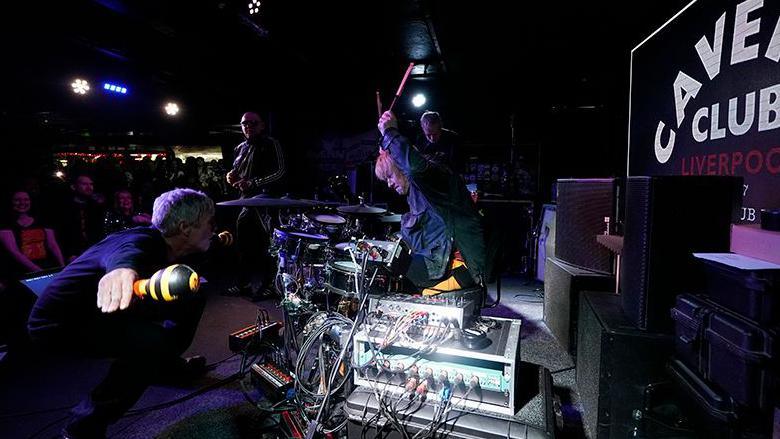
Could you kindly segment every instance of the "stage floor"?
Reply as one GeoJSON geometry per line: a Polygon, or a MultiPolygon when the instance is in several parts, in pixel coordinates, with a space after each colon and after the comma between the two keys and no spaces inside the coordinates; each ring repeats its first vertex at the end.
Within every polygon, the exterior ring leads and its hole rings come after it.
{"type": "MultiPolygon", "coordinates": [[[[267,309],[272,316],[280,317],[274,301],[252,302],[245,298],[220,296],[214,284],[204,288],[209,294],[207,305],[193,343],[186,355],[204,354],[210,364],[221,362],[204,377],[185,387],[152,386],[129,414],[109,429],[108,436],[114,438],[259,438],[270,432],[274,422],[250,402],[261,397],[246,378],[219,385],[221,381],[239,371],[240,358],[229,351],[227,341],[228,333],[254,322],[258,306],[267,309]],[[171,406],[154,407],[190,394],[204,386],[213,386],[210,390],[171,406]]],[[[57,438],[68,419],[68,408],[77,403],[100,379],[107,369],[108,361],[59,357],[34,351],[10,352],[0,362],[0,438],[57,438]]],[[[483,314],[522,320],[521,360],[548,368],[553,374],[554,394],[560,399],[567,427],[562,437],[583,437],[580,419],[581,411],[574,382],[575,372],[571,358],[560,346],[543,323],[543,289],[541,284],[517,278],[504,278],[501,304],[495,308],[487,310],[483,314]]]]}

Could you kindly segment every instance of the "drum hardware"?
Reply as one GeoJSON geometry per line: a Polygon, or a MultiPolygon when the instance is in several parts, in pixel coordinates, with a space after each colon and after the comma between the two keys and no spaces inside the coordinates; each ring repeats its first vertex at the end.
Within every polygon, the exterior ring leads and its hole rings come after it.
{"type": "Polygon", "coordinates": [[[359,204],[355,205],[341,206],[337,208],[338,212],[349,215],[380,215],[386,213],[386,209],[372,206],[365,204],[363,197],[359,197],[359,204]]]}
{"type": "Polygon", "coordinates": [[[242,198],[216,203],[217,206],[238,207],[255,207],[278,208],[303,208],[319,206],[321,203],[317,201],[307,200],[302,200],[284,197],[280,198],[275,198],[262,194],[254,197],[246,198],[242,198]]]}

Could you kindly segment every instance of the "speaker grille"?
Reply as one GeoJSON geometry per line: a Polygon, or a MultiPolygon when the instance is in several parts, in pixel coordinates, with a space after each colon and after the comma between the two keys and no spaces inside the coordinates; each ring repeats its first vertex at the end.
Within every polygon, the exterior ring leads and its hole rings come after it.
{"type": "Polygon", "coordinates": [[[704,285],[698,264],[692,254],[696,252],[729,252],[730,224],[735,217],[742,198],[741,178],[714,176],[661,176],[655,177],[628,177],[626,184],[626,209],[625,234],[621,268],[621,294],[624,311],[631,321],[641,329],[670,331],[672,327],[670,312],[676,296],[685,292],[700,291],[704,285]]]}
{"type": "Polygon", "coordinates": [[[620,286],[621,291],[630,293],[622,295],[623,308],[626,315],[641,328],[646,328],[646,303],[648,283],[648,257],[652,218],[651,220],[652,181],[650,177],[630,177],[626,183],[626,201],[624,239],[624,249],[621,269],[620,286]]]}
{"type": "Polygon", "coordinates": [[[555,256],[567,263],[586,269],[604,273],[612,273],[612,256],[609,250],[597,243],[596,236],[603,233],[605,229],[604,217],[614,217],[615,179],[562,179],[557,182],[558,194],[558,202],[556,224],[556,235],[555,256]]]}
{"type": "Polygon", "coordinates": [[[553,257],[548,257],[545,265],[544,302],[544,322],[563,348],[576,358],[579,299],[580,292],[585,290],[610,292],[614,290],[614,277],[578,268],[563,262],[553,257]]]}

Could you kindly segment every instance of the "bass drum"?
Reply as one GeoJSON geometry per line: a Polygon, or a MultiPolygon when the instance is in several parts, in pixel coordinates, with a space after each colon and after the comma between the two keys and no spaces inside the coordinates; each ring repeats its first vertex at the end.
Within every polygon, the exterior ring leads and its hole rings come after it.
{"type": "MultiPolygon", "coordinates": [[[[332,293],[347,297],[358,297],[355,286],[356,278],[356,274],[360,275],[361,267],[350,261],[330,261],[326,264],[325,271],[325,287],[332,293]]],[[[378,295],[402,292],[402,278],[398,276],[394,276],[379,266],[375,277],[373,283],[369,289],[369,294],[378,295]]],[[[367,269],[367,276],[374,276],[374,266],[367,269]]]]}

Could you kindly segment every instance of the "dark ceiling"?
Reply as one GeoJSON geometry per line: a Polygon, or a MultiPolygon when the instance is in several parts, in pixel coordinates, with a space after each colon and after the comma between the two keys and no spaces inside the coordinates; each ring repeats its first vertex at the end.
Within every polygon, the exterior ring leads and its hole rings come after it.
{"type": "Polygon", "coordinates": [[[166,142],[208,144],[220,136],[237,140],[235,124],[244,109],[257,109],[269,115],[277,136],[296,137],[302,146],[323,133],[353,133],[371,130],[376,120],[375,90],[379,89],[387,106],[409,61],[419,65],[397,110],[404,119],[416,119],[419,113],[407,104],[412,92],[423,91],[429,95],[430,108],[442,111],[448,126],[457,128],[470,142],[510,143],[510,118],[515,121],[517,144],[548,143],[550,129],[582,126],[581,117],[597,136],[599,142],[617,150],[623,149],[630,49],[688,2],[681,0],[649,2],[462,2],[428,0],[305,2],[262,0],[259,15],[249,16],[246,5],[251,1],[177,0],[156,1],[100,0],[89,2],[28,2],[5,12],[2,102],[3,130],[24,127],[33,139],[41,129],[49,133],[39,141],[81,143],[109,137],[116,142],[166,142]],[[105,79],[121,82],[131,90],[127,96],[109,96],[96,89],[105,79]],[[68,84],[77,76],[91,80],[94,93],[84,97],[73,95],[68,84]],[[178,120],[163,118],[162,103],[173,98],[184,108],[178,120]]]}

